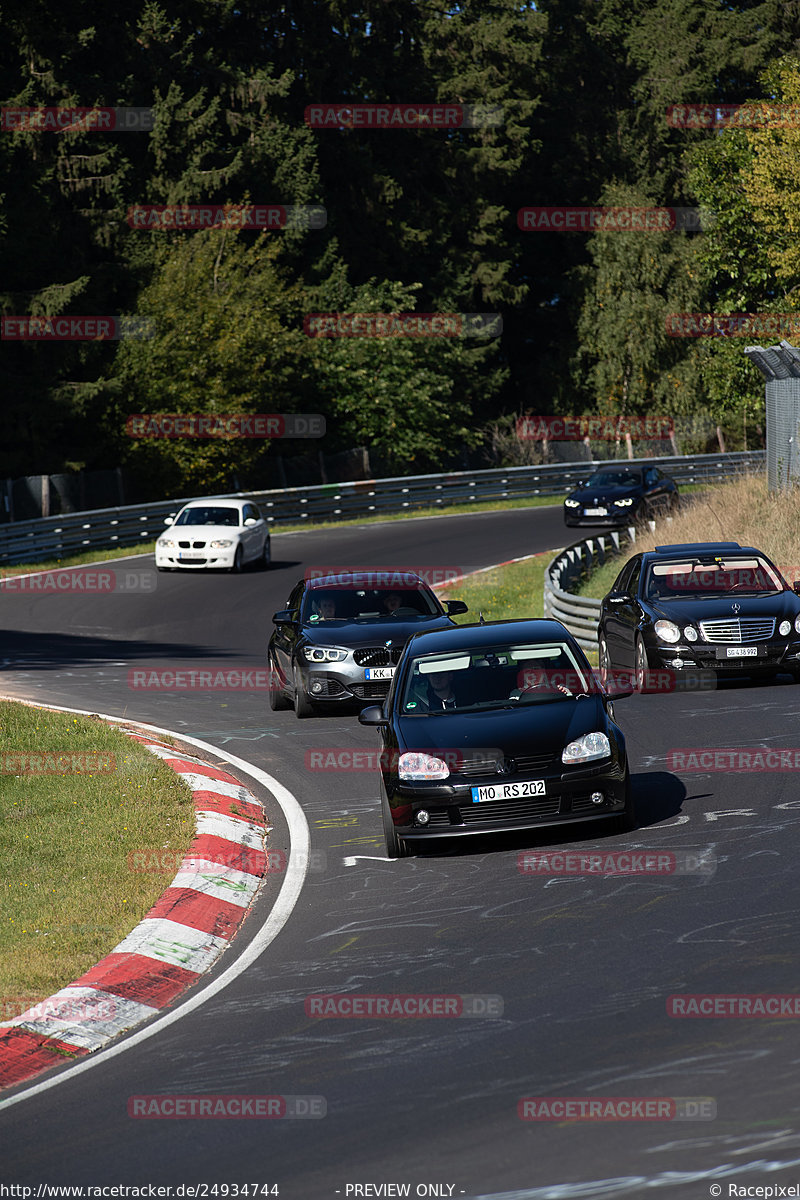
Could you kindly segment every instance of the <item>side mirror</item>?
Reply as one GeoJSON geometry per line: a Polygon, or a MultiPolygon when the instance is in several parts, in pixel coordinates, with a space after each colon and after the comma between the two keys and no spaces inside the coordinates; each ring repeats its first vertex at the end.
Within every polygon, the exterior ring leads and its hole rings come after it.
{"type": "Polygon", "coordinates": [[[165,526],[171,526],[174,522],[174,516],[168,516],[164,521],[165,526]]]}
{"type": "Polygon", "coordinates": [[[613,669],[594,674],[601,689],[609,700],[619,699],[629,697],[634,694],[635,690],[632,672],[621,669],[613,669]]]}
{"type": "Polygon", "coordinates": [[[273,614],[272,621],[276,626],[285,625],[290,625],[295,623],[292,613],[292,610],[284,609],[285,610],[280,610],[273,614]]]}
{"type": "Polygon", "coordinates": [[[448,615],[456,615],[466,613],[470,610],[465,602],[458,600],[445,600],[445,608],[448,615]]]}
{"type": "Polygon", "coordinates": [[[800,580],[795,580],[792,586],[793,590],[796,594],[800,594],[800,580]]]}
{"type": "Polygon", "coordinates": [[[244,526],[247,527],[253,526],[257,523],[256,519],[252,518],[253,517],[248,517],[244,522],[244,526]]]}
{"type": "Polygon", "coordinates": [[[367,726],[387,727],[390,723],[388,719],[384,714],[381,705],[372,705],[362,709],[358,716],[358,720],[360,724],[367,726]]]}

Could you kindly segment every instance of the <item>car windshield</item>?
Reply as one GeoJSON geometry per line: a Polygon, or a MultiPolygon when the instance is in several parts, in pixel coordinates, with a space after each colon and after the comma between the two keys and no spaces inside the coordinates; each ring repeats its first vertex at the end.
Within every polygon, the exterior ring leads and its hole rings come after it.
{"type": "Polygon", "coordinates": [[[308,588],[305,594],[301,612],[301,621],[306,624],[337,622],[380,623],[390,628],[400,620],[421,621],[442,615],[432,594],[426,588],[353,588],[342,585],[333,587],[308,588]]]}
{"type": "Polygon", "coordinates": [[[238,527],[240,523],[240,510],[232,507],[201,506],[182,509],[175,522],[175,525],[184,526],[195,526],[208,525],[238,527]]]}
{"type": "Polygon", "coordinates": [[[704,559],[651,563],[646,584],[646,597],[652,599],[697,599],[718,597],[732,593],[739,595],[770,595],[783,590],[783,583],[768,562],[760,557],[716,557],[704,559]]]}
{"type": "Polygon", "coordinates": [[[472,711],[529,706],[555,701],[566,702],[577,696],[597,693],[599,689],[589,664],[578,650],[564,642],[542,643],[506,643],[484,648],[416,657],[411,660],[400,700],[400,712],[405,716],[420,716],[432,713],[472,711]]]}
{"type": "Polygon", "coordinates": [[[588,479],[586,486],[594,488],[637,485],[641,484],[641,473],[630,470],[603,470],[597,472],[588,479]]]}

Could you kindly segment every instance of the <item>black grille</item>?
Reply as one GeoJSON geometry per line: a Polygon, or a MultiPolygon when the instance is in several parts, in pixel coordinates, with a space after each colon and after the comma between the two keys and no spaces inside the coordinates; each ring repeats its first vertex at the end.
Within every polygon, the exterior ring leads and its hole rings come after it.
{"type": "Polygon", "coordinates": [[[463,804],[458,809],[462,823],[466,825],[476,825],[492,823],[498,821],[513,821],[553,815],[558,815],[560,808],[560,797],[527,798],[502,801],[493,801],[469,805],[463,804]]]}
{"type": "MultiPolygon", "coordinates": [[[[507,779],[516,778],[524,774],[546,771],[552,768],[555,762],[554,756],[550,754],[534,756],[514,756],[513,761],[516,765],[514,770],[507,774],[497,772],[496,765],[498,759],[490,759],[485,755],[476,757],[475,761],[471,762],[467,759],[450,766],[451,775],[467,775],[477,777],[491,777],[501,782],[507,779]]],[[[465,751],[465,756],[470,751],[465,751]]]]}
{"type": "Polygon", "coordinates": [[[356,664],[365,667],[381,667],[397,665],[402,653],[402,647],[363,647],[353,651],[353,657],[356,664]]]}
{"type": "Polygon", "coordinates": [[[192,543],[189,541],[179,541],[179,547],[183,549],[188,549],[192,548],[197,549],[204,549],[206,545],[206,541],[196,541],[192,543]]]}
{"type": "Polygon", "coordinates": [[[388,693],[391,681],[387,680],[353,684],[349,684],[350,690],[356,697],[365,699],[372,698],[384,698],[388,693]]]}
{"type": "Polygon", "coordinates": [[[321,691],[313,691],[311,694],[313,699],[319,696],[334,697],[346,695],[346,690],[338,680],[322,676],[315,674],[313,678],[314,684],[320,683],[323,686],[321,691]]]}

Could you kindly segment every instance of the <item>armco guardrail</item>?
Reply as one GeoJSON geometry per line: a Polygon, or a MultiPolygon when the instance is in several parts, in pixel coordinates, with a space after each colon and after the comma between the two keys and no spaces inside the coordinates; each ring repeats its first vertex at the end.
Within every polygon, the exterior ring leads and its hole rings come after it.
{"type": "MultiPolygon", "coordinates": [[[[537,496],[560,496],[600,466],[628,464],[629,459],[448,473],[230,494],[255,502],[271,525],[353,518],[442,507],[474,500],[486,501],[537,496]]],[[[154,540],[164,530],[164,518],[178,510],[187,498],[150,504],[88,511],[0,526],[0,563],[23,563],[62,557],[89,549],[128,547],[154,540]]],[[[726,454],[657,458],[658,465],[682,484],[720,480],[742,472],[764,468],[765,451],[726,454]]]]}
{"type": "Polygon", "coordinates": [[[635,530],[629,528],[587,538],[564,549],[545,569],[543,610],[544,616],[555,618],[563,623],[585,650],[597,650],[597,627],[601,605],[600,600],[571,593],[569,589],[589,571],[604,564],[607,559],[620,554],[635,538],[635,530]]]}

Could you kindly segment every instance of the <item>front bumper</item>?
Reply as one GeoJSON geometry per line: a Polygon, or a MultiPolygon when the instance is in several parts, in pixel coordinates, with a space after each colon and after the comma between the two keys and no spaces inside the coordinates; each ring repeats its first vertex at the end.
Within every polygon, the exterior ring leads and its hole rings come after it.
{"type": "Polygon", "coordinates": [[[194,551],[199,557],[188,559],[181,559],[181,551],[177,549],[163,549],[156,546],[155,557],[156,566],[177,569],[199,570],[204,569],[230,569],[233,565],[237,547],[234,545],[227,549],[217,550],[207,549],[194,551]]]}
{"type": "Polygon", "coordinates": [[[738,674],[768,670],[773,671],[781,669],[794,671],[800,669],[800,638],[795,637],[786,638],[774,638],[767,641],[741,644],[757,647],[757,654],[748,656],[727,655],[725,650],[738,648],[738,644],[716,643],[695,643],[681,642],[675,645],[665,645],[658,641],[646,646],[651,665],[658,665],[673,671],[707,670],[718,673],[738,674]]]}
{"type": "Polygon", "coordinates": [[[640,511],[636,508],[628,508],[616,511],[612,510],[605,516],[582,516],[578,510],[568,510],[564,508],[564,514],[565,526],[570,527],[607,527],[614,528],[623,527],[635,522],[638,518],[640,511]]]}
{"type": "Polygon", "coordinates": [[[336,705],[382,701],[388,694],[392,679],[378,680],[365,680],[365,669],[351,662],[335,663],[314,663],[304,660],[300,668],[302,683],[309,697],[314,703],[336,705]]]}
{"type": "Polygon", "coordinates": [[[466,834],[496,833],[619,817],[624,813],[628,795],[627,772],[621,760],[613,759],[579,768],[492,779],[459,777],[438,783],[398,784],[389,801],[397,835],[409,840],[451,837],[466,834]],[[545,796],[472,802],[472,787],[506,783],[523,783],[535,779],[545,781],[545,796]],[[429,823],[423,826],[416,823],[416,814],[423,809],[430,815],[429,823]],[[591,794],[603,792],[603,803],[592,802],[591,794]]]}

